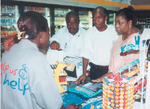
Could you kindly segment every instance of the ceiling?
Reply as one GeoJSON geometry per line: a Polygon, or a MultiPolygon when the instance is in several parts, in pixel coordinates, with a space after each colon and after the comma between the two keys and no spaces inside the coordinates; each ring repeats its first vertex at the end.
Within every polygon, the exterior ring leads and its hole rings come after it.
{"type": "MultiPolygon", "coordinates": [[[[47,4],[60,5],[78,7],[94,8],[101,5],[102,2],[100,1],[105,1],[107,2],[108,1],[104,0],[99,1],[101,0],[93,0],[95,1],[91,0],[1,0],[5,2],[10,1],[26,2],[41,3],[47,4]]],[[[131,4],[134,5],[148,5],[148,8],[150,4],[150,0],[131,0],[131,4]]],[[[121,6],[119,6],[121,5],[116,3],[115,7],[114,5],[107,5],[107,3],[106,3],[103,5],[102,6],[109,10],[115,11],[119,10],[121,6]]],[[[123,5],[122,7],[126,7],[129,5],[124,4],[123,5]]],[[[3,5],[3,2],[2,3],[3,5]]]]}

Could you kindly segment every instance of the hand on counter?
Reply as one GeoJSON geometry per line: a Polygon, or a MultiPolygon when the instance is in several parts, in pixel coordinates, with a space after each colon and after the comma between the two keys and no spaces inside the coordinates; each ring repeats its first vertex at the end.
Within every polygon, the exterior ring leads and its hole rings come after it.
{"type": "Polygon", "coordinates": [[[92,82],[94,82],[98,83],[102,82],[102,81],[104,77],[100,77],[100,78],[92,80],[92,82]]]}
{"type": "Polygon", "coordinates": [[[101,77],[97,79],[91,81],[94,82],[98,83],[102,82],[102,81],[104,77],[108,77],[114,74],[112,72],[108,72],[110,73],[107,73],[101,77]]]}
{"type": "Polygon", "coordinates": [[[63,50],[60,48],[60,44],[58,42],[54,41],[50,44],[50,48],[54,50],[63,50]]]}
{"type": "Polygon", "coordinates": [[[83,76],[80,76],[78,80],[77,79],[76,84],[80,84],[81,81],[83,84],[86,78],[86,75],[81,75],[83,76]]]}

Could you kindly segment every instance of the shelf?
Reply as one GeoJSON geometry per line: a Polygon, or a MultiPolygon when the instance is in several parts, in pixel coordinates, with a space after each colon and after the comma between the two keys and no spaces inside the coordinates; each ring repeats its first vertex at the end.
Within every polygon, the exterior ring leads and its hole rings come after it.
{"type": "Polygon", "coordinates": [[[9,17],[13,18],[11,17],[15,18],[15,14],[13,13],[1,13],[1,18],[11,18],[9,17]]]}
{"type": "Polygon", "coordinates": [[[61,18],[59,17],[65,18],[65,15],[56,15],[53,17],[58,17],[61,18]]]}
{"type": "MultiPolygon", "coordinates": [[[[141,80],[139,79],[142,79],[142,75],[138,75],[140,76],[136,76],[134,79],[135,82],[133,83],[136,83],[141,80]]],[[[144,77],[148,76],[147,75],[147,72],[144,72],[144,77]]]]}
{"type": "Polygon", "coordinates": [[[1,8],[1,33],[0,31],[1,37],[1,51],[2,55],[4,51],[3,45],[3,43],[6,39],[6,37],[7,37],[11,34],[15,32],[16,30],[13,25],[16,24],[18,17],[19,13],[18,12],[18,8],[15,4],[15,6],[2,5],[1,8]]]}

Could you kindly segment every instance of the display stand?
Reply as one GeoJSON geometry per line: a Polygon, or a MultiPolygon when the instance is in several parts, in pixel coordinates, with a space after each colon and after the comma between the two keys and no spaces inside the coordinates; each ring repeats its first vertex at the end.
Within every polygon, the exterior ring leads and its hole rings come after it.
{"type": "Polygon", "coordinates": [[[141,35],[140,50],[140,73],[142,76],[142,92],[141,96],[142,94],[141,99],[140,109],[148,109],[150,106],[150,102],[149,104],[150,100],[150,88],[148,87],[150,84],[150,74],[148,74],[150,72],[149,68],[150,70],[150,62],[148,62],[148,70],[147,73],[148,71],[147,75],[147,85],[146,89],[147,87],[146,92],[146,104],[143,104],[143,99],[144,91],[144,87],[143,83],[144,85],[144,80],[145,70],[144,65],[147,57],[146,56],[146,50],[145,50],[147,46],[146,45],[147,40],[150,38],[150,30],[149,29],[145,29],[143,32],[142,37],[141,35]]]}
{"type": "MultiPolygon", "coordinates": [[[[126,73],[130,75],[128,76],[123,76],[117,75],[118,78],[116,80],[116,76],[108,78],[106,76],[103,80],[103,95],[104,96],[99,96],[101,97],[97,99],[102,99],[102,97],[103,97],[103,102],[99,101],[97,104],[96,96],[87,100],[81,104],[80,105],[82,109],[101,109],[103,105],[103,109],[108,108],[123,109],[127,107],[128,108],[130,108],[129,106],[131,106],[131,108],[132,109],[149,109],[150,105],[150,73],[150,62],[147,62],[147,48],[150,46],[146,44],[148,38],[149,40],[150,38],[150,31],[147,31],[146,29],[146,33],[142,34],[139,46],[139,39],[138,42],[138,47],[140,58],[132,62],[127,64],[128,65],[123,66],[122,70],[120,68],[119,72],[120,71],[124,70],[128,68],[130,72],[126,73]],[[134,82],[134,86],[130,86],[131,83],[132,85],[132,82],[128,80],[132,80],[134,82]],[[135,68],[131,69],[131,67],[135,66],[135,64],[137,68],[135,68]],[[124,80],[123,82],[124,79],[127,83],[124,83],[123,85],[124,80]],[[146,88],[146,97],[145,94],[145,88],[146,88]],[[147,101],[144,103],[143,99],[147,101]],[[146,83],[147,80],[147,86],[145,87],[146,83]],[[88,102],[91,101],[93,102],[88,102]],[[98,103],[98,108],[97,106],[98,103]],[[135,98],[135,102],[134,100],[135,98]]],[[[75,87],[78,88],[80,92],[80,90],[81,88],[75,87]]],[[[87,91],[86,89],[86,91],[84,90],[86,93],[87,91]]]]}
{"type": "MultiPolygon", "coordinates": [[[[150,86],[150,74],[149,74],[150,73],[150,60],[148,61],[148,76],[147,76],[147,87],[146,87],[146,103],[145,103],[145,109],[149,109],[150,108],[150,87],[149,86],[150,86]]],[[[150,29],[146,29],[146,33],[147,33],[147,39],[150,39],[150,29]]],[[[150,47],[150,41],[148,45],[148,47],[150,47]]],[[[148,49],[149,49],[149,48],[148,49]]],[[[150,54],[149,54],[150,55],[150,54]]]]}
{"type": "MultiPolygon", "coordinates": [[[[149,88],[150,84],[150,74],[148,74],[147,81],[147,85],[146,98],[146,104],[145,109],[149,109],[150,107],[150,86],[149,88]]],[[[148,63],[148,73],[150,73],[150,60],[148,63]]]]}

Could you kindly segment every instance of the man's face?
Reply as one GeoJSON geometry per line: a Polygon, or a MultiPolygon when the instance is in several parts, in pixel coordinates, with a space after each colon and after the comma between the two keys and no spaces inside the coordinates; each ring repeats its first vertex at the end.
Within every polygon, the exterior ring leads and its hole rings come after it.
{"type": "Polygon", "coordinates": [[[105,25],[105,20],[107,20],[107,17],[104,16],[104,14],[103,10],[100,10],[95,12],[94,11],[93,18],[94,16],[93,20],[95,27],[100,31],[102,31],[105,25]]]}
{"type": "Polygon", "coordinates": [[[79,21],[77,17],[75,16],[72,16],[68,17],[66,22],[67,24],[68,31],[73,35],[74,35],[78,32],[79,26],[79,21]]]}

